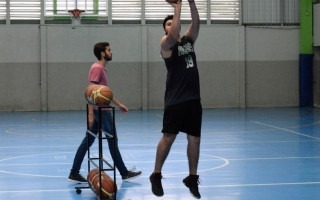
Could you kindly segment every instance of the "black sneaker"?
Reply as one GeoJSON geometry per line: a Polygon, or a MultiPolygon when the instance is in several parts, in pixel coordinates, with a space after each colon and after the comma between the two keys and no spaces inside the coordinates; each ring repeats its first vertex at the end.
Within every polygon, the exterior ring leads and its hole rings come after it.
{"type": "Polygon", "coordinates": [[[159,197],[164,195],[164,193],[161,181],[162,177],[161,173],[152,173],[149,178],[151,183],[152,189],[152,191],[154,195],[159,197]]]}
{"type": "Polygon", "coordinates": [[[135,172],[133,171],[128,171],[128,172],[127,176],[122,176],[122,180],[124,181],[128,181],[129,180],[137,177],[141,175],[142,172],[140,171],[135,172]]]}
{"type": "Polygon", "coordinates": [[[87,180],[80,174],[70,174],[68,178],[69,180],[69,181],[73,182],[82,183],[87,183],[87,180]]]}
{"type": "Polygon", "coordinates": [[[189,188],[190,192],[194,198],[199,199],[201,198],[201,196],[198,189],[198,186],[200,182],[199,181],[199,176],[197,175],[190,175],[184,179],[183,180],[183,184],[184,182],[185,186],[189,188]]]}

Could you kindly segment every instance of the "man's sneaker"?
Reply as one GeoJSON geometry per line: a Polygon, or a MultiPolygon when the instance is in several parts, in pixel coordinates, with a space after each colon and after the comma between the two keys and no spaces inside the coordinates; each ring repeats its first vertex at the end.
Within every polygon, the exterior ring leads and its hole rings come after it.
{"type": "Polygon", "coordinates": [[[190,175],[184,179],[183,180],[183,184],[184,182],[185,186],[189,188],[190,192],[195,198],[200,199],[201,197],[200,192],[199,194],[198,186],[200,182],[199,181],[199,176],[197,175],[190,175]]]}
{"type": "Polygon", "coordinates": [[[68,178],[69,180],[70,181],[80,183],[87,183],[87,180],[80,174],[70,174],[68,178]]]}
{"type": "Polygon", "coordinates": [[[128,181],[129,180],[137,177],[141,175],[142,172],[140,171],[135,172],[133,171],[128,171],[128,174],[126,176],[122,176],[122,180],[124,181],[128,181]]]}
{"type": "Polygon", "coordinates": [[[159,197],[164,195],[163,189],[161,181],[162,177],[161,173],[152,173],[149,178],[151,183],[152,189],[152,191],[154,195],[159,197]]]}

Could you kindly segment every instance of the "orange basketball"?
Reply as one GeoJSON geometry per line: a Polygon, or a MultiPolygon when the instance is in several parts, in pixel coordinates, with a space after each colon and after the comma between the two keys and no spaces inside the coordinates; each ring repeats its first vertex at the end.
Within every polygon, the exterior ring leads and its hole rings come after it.
{"type": "Polygon", "coordinates": [[[99,174],[99,169],[97,168],[90,170],[87,176],[87,181],[92,185],[93,180],[97,174],[98,176],[99,174]]]}
{"type": "MultiPolygon", "coordinates": [[[[112,199],[114,195],[114,193],[117,189],[115,186],[114,182],[106,173],[102,172],[101,177],[101,197],[105,199],[112,199]]],[[[93,188],[97,195],[100,196],[100,184],[99,173],[94,179],[92,185],[93,188]]]]}
{"type": "Polygon", "coordinates": [[[113,98],[113,93],[111,89],[108,86],[91,84],[85,90],[85,97],[88,102],[89,103],[101,106],[104,106],[109,105],[113,98]]]}
{"type": "Polygon", "coordinates": [[[95,104],[99,105],[100,106],[109,105],[113,98],[113,94],[111,89],[109,87],[100,85],[99,87],[93,89],[92,94],[92,96],[94,100],[95,104]]]}
{"type": "Polygon", "coordinates": [[[93,104],[95,104],[94,100],[92,96],[92,91],[96,88],[100,86],[96,84],[91,84],[87,86],[84,92],[85,99],[86,99],[88,103],[93,104]]]}

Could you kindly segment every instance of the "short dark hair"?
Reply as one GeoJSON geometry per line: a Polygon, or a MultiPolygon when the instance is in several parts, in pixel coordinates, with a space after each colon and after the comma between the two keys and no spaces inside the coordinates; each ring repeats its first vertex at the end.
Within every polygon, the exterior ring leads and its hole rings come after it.
{"type": "Polygon", "coordinates": [[[173,18],[173,15],[168,15],[163,21],[163,28],[165,31],[165,26],[167,21],[170,20],[174,19],[173,18]]]}
{"type": "Polygon", "coordinates": [[[105,52],[106,47],[110,46],[111,45],[107,42],[102,42],[98,43],[94,45],[94,49],[93,50],[94,54],[98,60],[101,60],[101,52],[105,52]]]}

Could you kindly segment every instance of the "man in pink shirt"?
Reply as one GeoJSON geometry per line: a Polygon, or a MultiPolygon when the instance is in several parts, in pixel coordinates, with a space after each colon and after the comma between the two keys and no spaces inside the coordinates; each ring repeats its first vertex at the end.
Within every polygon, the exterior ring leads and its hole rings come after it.
{"type": "MultiPolygon", "coordinates": [[[[143,172],[139,171],[129,171],[126,167],[124,163],[120,152],[118,146],[118,140],[117,136],[116,127],[114,127],[114,131],[113,133],[113,128],[112,111],[105,108],[102,112],[102,127],[103,131],[108,133],[112,135],[114,132],[115,145],[112,139],[108,139],[108,144],[110,153],[113,159],[115,165],[119,172],[122,177],[122,180],[125,181],[139,176],[143,172]]],[[[109,42],[102,42],[95,44],[94,49],[94,55],[97,57],[98,61],[91,66],[89,73],[88,80],[89,84],[96,84],[108,86],[106,64],[112,60],[112,54],[109,42]]],[[[87,148],[92,146],[95,139],[96,138],[91,135],[87,133],[79,147],[75,156],[73,164],[71,171],[69,175],[69,180],[76,182],[88,182],[79,172],[84,158],[87,152],[87,148]]],[[[98,126],[98,111],[93,105],[89,105],[89,110],[88,115],[90,131],[97,134],[98,126]]],[[[112,103],[116,105],[122,112],[128,112],[128,108],[119,101],[114,97],[113,98],[112,103]]]]}

